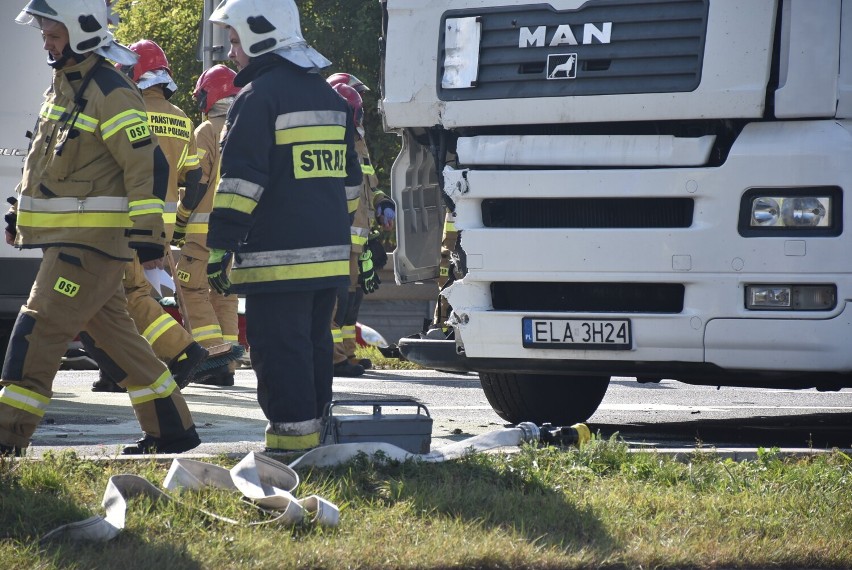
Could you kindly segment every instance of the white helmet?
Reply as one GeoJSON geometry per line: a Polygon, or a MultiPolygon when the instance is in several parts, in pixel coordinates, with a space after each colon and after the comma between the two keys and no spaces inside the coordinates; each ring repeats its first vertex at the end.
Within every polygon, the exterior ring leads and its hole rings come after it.
{"type": "Polygon", "coordinates": [[[16,18],[16,22],[40,28],[39,18],[44,18],[59,22],[67,28],[70,49],[76,53],[81,54],[94,51],[119,63],[132,64],[136,59],[135,54],[115,42],[112,34],[108,28],[108,9],[105,0],[30,0],[16,18]]]}
{"type": "Polygon", "coordinates": [[[302,34],[298,10],[293,0],[222,0],[209,18],[211,23],[234,28],[238,35],[244,51],[250,57],[255,57],[272,51],[303,68],[324,68],[332,63],[314,49],[308,45],[302,34]]]}

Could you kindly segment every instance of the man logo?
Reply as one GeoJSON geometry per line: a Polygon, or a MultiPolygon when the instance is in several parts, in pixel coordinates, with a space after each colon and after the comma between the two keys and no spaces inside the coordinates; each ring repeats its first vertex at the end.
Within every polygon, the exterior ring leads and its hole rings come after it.
{"type": "Polygon", "coordinates": [[[547,60],[547,79],[572,79],[576,78],[577,70],[577,53],[569,54],[549,54],[547,60]]]}

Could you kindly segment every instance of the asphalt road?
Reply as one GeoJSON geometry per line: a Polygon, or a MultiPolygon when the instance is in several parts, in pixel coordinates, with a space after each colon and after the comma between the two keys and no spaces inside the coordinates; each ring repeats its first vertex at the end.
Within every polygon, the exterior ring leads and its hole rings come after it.
{"type": "MultiPolygon", "coordinates": [[[[807,448],[852,447],[852,389],[830,392],[698,387],[667,380],[657,384],[639,384],[634,379],[614,378],[600,408],[588,422],[592,430],[606,437],[616,433],[635,447],[758,447],[807,448]]],[[[425,404],[433,420],[432,448],[507,426],[491,409],[481,391],[477,375],[458,375],[432,371],[370,371],[362,378],[335,378],[335,399],[414,398],[425,404]]],[[[29,455],[39,456],[48,450],[74,449],[79,455],[114,456],[123,444],[131,442],[141,435],[126,394],[92,393],[89,388],[97,376],[97,371],[61,371],[54,384],[54,399],[34,436],[29,455]]],[[[255,400],[255,377],[251,369],[237,370],[236,386],[227,388],[190,385],[184,392],[203,442],[196,452],[206,454],[260,452],[266,422],[255,400]]],[[[341,405],[337,413],[370,412],[369,408],[351,408],[341,405]]],[[[385,409],[385,413],[415,413],[414,407],[385,409]]]]}

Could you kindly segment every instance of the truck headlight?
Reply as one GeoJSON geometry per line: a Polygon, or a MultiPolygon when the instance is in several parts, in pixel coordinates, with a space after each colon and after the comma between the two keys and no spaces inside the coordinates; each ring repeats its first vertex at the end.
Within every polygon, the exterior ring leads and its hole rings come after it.
{"type": "Polygon", "coordinates": [[[809,227],[829,227],[829,214],[832,200],[827,196],[815,197],[770,197],[762,196],[755,199],[752,204],[752,227],[758,226],[809,227]]]}
{"type": "Polygon", "coordinates": [[[791,189],[750,189],[742,197],[739,226],[740,234],[744,236],[835,236],[841,234],[841,211],[842,195],[838,187],[811,187],[791,189]]]}
{"type": "Polygon", "coordinates": [[[837,303],[836,285],[804,285],[782,284],[753,284],[746,286],[746,308],[750,310],[822,311],[828,311],[834,309],[837,303]]]}

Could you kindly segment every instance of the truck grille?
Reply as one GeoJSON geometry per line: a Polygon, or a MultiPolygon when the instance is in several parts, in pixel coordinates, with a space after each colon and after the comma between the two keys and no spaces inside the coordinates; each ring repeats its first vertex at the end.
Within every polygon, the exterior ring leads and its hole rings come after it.
{"type": "Polygon", "coordinates": [[[685,288],[683,284],[633,283],[568,283],[496,282],[491,284],[492,304],[497,311],[599,313],[603,312],[676,314],[682,312],[685,288]]]}
{"type": "Polygon", "coordinates": [[[692,225],[694,202],[689,198],[567,198],[563,199],[484,199],[481,205],[484,227],[495,228],[686,228],[692,225]]]}
{"type": "Polygon", "coordinates": [[[481,24],[478,77],[474,88],[446,89],[441,84],[444,67],[439,65],[438,96],[442,101],[452,101],[645,93],[688,92],[697,88],[700,82],[707,23],[708,0],[592,0],[576,10],[557,11],[547,4],[447,11],[442,19],[441,50],[438,61],[444,62],[445,31],[447,18],[478,17],[481,24]],[[587,24],[602,29],[609,23],[608,43],[601,43],[600,34],[586,34],[587,24]],[[554,67],[570,58],[574,54],[573,72],[554,73],[554,67]],[[550,45],[558,33],[557,45],[550,45]]]}

